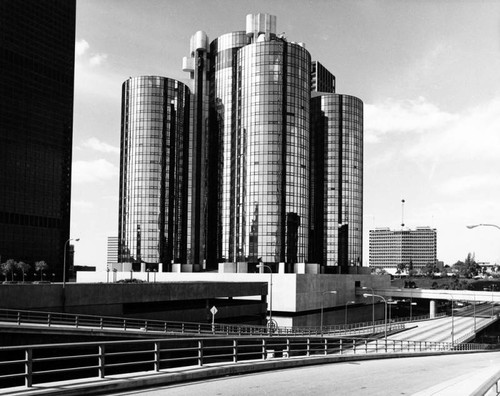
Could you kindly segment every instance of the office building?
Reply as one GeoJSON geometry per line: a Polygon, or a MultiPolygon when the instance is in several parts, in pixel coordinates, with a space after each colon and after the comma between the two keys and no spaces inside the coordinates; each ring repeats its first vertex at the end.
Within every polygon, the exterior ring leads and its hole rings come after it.
{"type": "Polygon", "coordinates": [[[350,266],[361,266],[362,256],[363,208],[363,102],[356,97],[331,93],[314,97],[311,101],[311,134],[312,160],[311,189],[313,196],[311,200],[310,261],[319,263],[326,267],[339,266],[342,273],[348,273],[350,266]]]}
{"type": "MultiPolygon", "coordinates": [[[[191,38],[189,56],[184,57],[181,68],[190,75],[184,97],[183,135],[174,143],[183,146],[182,166],[169,169],[171,179],[182,173],[177,185],[184,194],[171,196],[182,210],[171,218],[173,229],[180,221],[172,253],[146,255],[146,232],[152,250],[161,245],[155,238],[158,230],[151,225],[158,211],[150,208],[163,205],[164,201],[155,199],[146,207],[146,195],[151,193],[151,183],[137,188],[139,172],[145,166],[133,161],[134,151],[156,152],[156,148],[136,147],[131,120],[145,115],[132,99],[138,95],[130,89],[133,79],[124,84],[120,205],[120,261],[198,265],[203,270],[217,270],[220,263],[263,263],[273,266],[285,262],[289,271],[296,264],[311,262],[327,267],[342,266],[342,272],[349,272],[348,266],[361,266],[362,245],[363,103],[355,97],[335,94],[335,76],[317,61],[313,61],[303,43],[289,41],[276,31],[276,17],[268,14],[250,14],[246,20],[246,29],[225,34],[209,42],[206,32],[198,31],[191,38]]],[[[156,169],[145,171],[161,174],[160,160],[155,164],[148,162],[147,166],[156,169]]],[[[147,134],[151,122],[147,122],[139,133],[147,134]]],[[[168,162],[175,153],[168,150],[164,152],[168,162]]],[[[162,117],[161,105],[153,116],[162,117]]],[[[149,107],[153,106],[150,99],[142,99],[149,107]]]]}
{"type": "Polygon", "coordinates": [[[437,230],[429,227],[417,227],[413,229],[390,230],[389,228],[378,228],[369,232],[369,266],[372,268],[381,268],[393,274],[397,271],[398,265],[404,264],[407,270],[411,269],[416,270],[423,268],[429,263],[436,264],[437,260],[437,230]]]}
{"type": "Polygon", "coordinates": [[[107,238],[107,268],[110,269],[116,268],[119,261],[118,260],[118,237],[114,236],[112,236],[107,238]]]}
{"type": "Polygon", "coordinates": [[[170,265],[173,261],[186,262],[188,221],[187,216],[187,182],[189,178],[188,153],[188,129],[190,93],[186,85],[175,80],[154,76],[142,76],[127,79],[122,86],[122,115],[121,138],[119,217],[119,262],[132,262],[135,270],[156,269],[159,263],[170,265]]]}
{"type": "Polygon", "coordinates": [[[62,280],[65,245],[69,237],[70,215],[72,142],[74,82],[75,28],[76,1],[72,0],[34,1],[1,0],[0,5],[0,187],[0,255],[2,262],[10,258],[32,264],[43,259],[49,266],[48,271],[55,274],[55,279],[62,280]]]}

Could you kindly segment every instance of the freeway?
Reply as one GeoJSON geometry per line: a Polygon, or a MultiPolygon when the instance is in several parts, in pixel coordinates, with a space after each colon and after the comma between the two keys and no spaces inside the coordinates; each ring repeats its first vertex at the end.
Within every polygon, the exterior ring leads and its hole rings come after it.
{"type": "Polygon", "coordinates": [[[114,395],[146,395],[157,396],[167,394],[171,396],[209,395],[226,396],[232,395],[251,396],[258,394],[265,395],[367,395],[374,396],[411,395],[428,396],[432,395],[451,396],[469,395],[475,388],[500,368],[500,352],[431,356],[349,362],[321,365],[220,378],[199,382],[178,384],[151,389],[116,393],[114,395]]]}

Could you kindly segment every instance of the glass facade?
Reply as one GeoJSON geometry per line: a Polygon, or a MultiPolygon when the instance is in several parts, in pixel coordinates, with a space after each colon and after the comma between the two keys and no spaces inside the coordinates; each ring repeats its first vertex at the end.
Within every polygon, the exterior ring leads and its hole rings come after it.
{"type": "Polygon", "coordinates": [[[188,129],[190,94],[187,86],[175,80],[153,76],[142,76],[128,79],[122,86],[122,110],[119,218],[119,262],[145,263],[153,266],[158,263],[169,264],[173,261],[178,262],[186,262],[187,240],[187,185],[189,168],[187,162],[189,149],[188,140],[188,129]]]}
{"type": "Polygon", "coordinates": [[[238,157],[235,155],[238,149],[236,122],[237,118],[237,58],[238,50],[249,43],[249,39],[244,31],[240,31],[223,35],[212,42],[210,46],[211,65],[210,82],[211,129],[216,138],[213,153],[217,155],[217,161],[216,165],[217,177],[214,184],[218,187],[217,196],[217,207],[215,227],[217,231],[214,236],[216,240],[214,242],[217,249],[217,261],[243,261],[235,249],[239,246],[235,242],[235,225],[238,218],[235,215],[237,211],[235,196],[237,183],[242,168],[238,166],[238,157]]]}
{"type": "Polygon", "coordinates": [[[311,192],[315,196],[311,200],[311,208],[312,218],[310,230],[310,261],[319,263],[326,266],[339,265],[344,273],[348,271],[346,267],[361,265],[362,255],[363,183],[363,101],[350,95],[326,94],[311,99],[311,128],[312,152],[311,192]]]}
{"type": "Polygon", "coordinates": [[[44,260],[49,266],[50,273],[55,273],[56,279],[61,281],[64,258],[64,246],[69,237],[70,217],[72,145],[76,0],[27,1],[1,0],[0,5],[0,218],[0,256],[1,262],[11,259],[28,262],[31,266],[36,261],[44,260]]]}
{"type": "Polygon", "coordinates": [[[237,252],[236,260],[243,259],[251,261],[298,263],[307,260],[309,216],[308,208],[309,196],[309,132],[310,68],[310,55],[302,46],[277,39],[253,43],[242,48],[238,53],[237,88],[237,123],[234,162],[238,174],[234,184],[234,226],[229,255],[230,251],[237,252]]]}

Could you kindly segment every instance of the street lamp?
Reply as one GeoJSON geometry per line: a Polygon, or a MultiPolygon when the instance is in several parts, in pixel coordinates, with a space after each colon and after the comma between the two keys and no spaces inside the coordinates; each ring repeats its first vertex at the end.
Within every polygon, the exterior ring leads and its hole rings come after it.
{"type": "Polygon", "coordinates": [[[494,227],[500,229],[500,226],[493,224],[477,224],[475,225],[467,225],[466,227],[469,229],[471,229],[482,226],[487,226],[494,227]]]}
{"type": "Polygon", "coordinates": [[[372,293],[372,324],[373,328],[372,332],[375,333],[375,317],[374,300],[374,292],[373,288],[369,287],[362,287],[363,290],[367,290],[369,289],[372,293]]]}
{"type": "Polygon", "coordinates": [[[79,241],[80,240],[79,238],[73,239],[71,238],[67,240],[64,245],[64,249],[63,268],[63,290],[65,287],[66,278],[65,280],[66,269],[66,248],[69,242],[73,240],[75,241],[79,241]]]}
{"type": "Polygon", "coordinates": [[[387,302],[387,303],[389,306],[389,324],[390,328],[392,328],[391,325],[392,319],[391,321],[392,311],[392,305],[398,304],[396,303],[398,302],[391,299],[393,298],[390,298],[387,302]]]}
{"type": "Polygon", "coordinates": [[[321,310],[320,329],[321,335],[323,338],[323,320],[324,302],[324,295],[327,294],[335,294],[338,292],[336,291],[333,290],[329,291],[325,291],[321,292],[321,310]]]}
{"type": "Polygon", "coordinates": [[[347,301],[345,304],[345,325],[344,327],[346,331],[347,329],[347,308],[348,304],[353,304],[357,302],[355,301],[347,301]]]}
{"type": "Polygon", "coordinates": [[[453,310],[454,304],[454,299],[452,294],[448,293],[450,295],[451,299],[451,308],[452,326],[451,332],[452,344],[452,348],[454,345],[454,308],[453,310]]]}
{"type": "Polygon", "coordinates": [[[366,298],[370,296],[374,297],[378,297],[382,299],[384,301],[385,305],[384,324],[385,322],[384,331],[385,344],[387,348],[387,302],[385,298],[379,295],[366,293],[362,295],[364,296],[362,297],[366,298]]]}
{"type": "Polygon", "coordinates": [[[256,266],[256,267],[260,269],[268,268],[270,272],[270,283],[269,302],[269,324],[268,329],[271,334],[271,327],[273,326],[272,313],[272,288],[273,284],[272,279],[272,271],[271,267],[262,263],[261,263],[256,266]]]}

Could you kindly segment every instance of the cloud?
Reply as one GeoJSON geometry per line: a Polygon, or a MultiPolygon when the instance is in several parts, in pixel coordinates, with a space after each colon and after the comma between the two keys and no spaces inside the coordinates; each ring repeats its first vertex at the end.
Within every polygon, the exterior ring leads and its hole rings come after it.
{"type": "Polygon", "coordinates": [[[83,39],[82,40],[78,40],[75,45],[75,50],[76,56],[80,56],[84,55],[87,50],[89,49],[89,45],[87,41],[83,39]]]}
{"type": "Polygon", "coordinates": [[[440,109],[437,105],[430,103],[423,97],[413,100],[403,100],[399,101],[390,99],[382,103],[365,106],[365,142],[369,144],[382,142],[390,144],[396,137],[414,138],[407,141],[402,150],[398,146],[398,155],[404,155],[409,158],[417,160],[442,159],[447,158],[455,161],[476,159],[485,160],[499,160],[500,147],[500,97],[458,113],[449,113],[440,109]]]}
{"type": "Polygon", "coordinates": [[[364,119],[365,125],[365,138],[367,142],[372,143],[379,142],[385,135],[409,133],[423,133],[427,131],[439,129],[444,127],[455,120],[458,116],[440,110],[437,106],[428,102],[423,96],[416,99],[400,100],[388,99],[383,103],[372,105],[369,104],[365,105],[364,119]]]}
{"type": "Polygon", "coordinates": [[[106,181],[114,178],[119,175],[118,167],[104,159],[97,159],[99,160],[87,161],[75,161],[73,164],[73,180],[75,184],[93,183],[106,181]]]}
{"type": "Polygon", "coordinates": [[[91,137],[83,143],[83,146],[99,152],[106,153],[111,153],[118,154],[120,153],[120,149],[107,143],[101,141],[95,137],[91,137]]]}
{"type": "Polygon", "coordinates": [[[89,60],[89,64],[92,66],[98,66],[104,63],[108,57],[107,54],[94,54],[89,60]]]}

